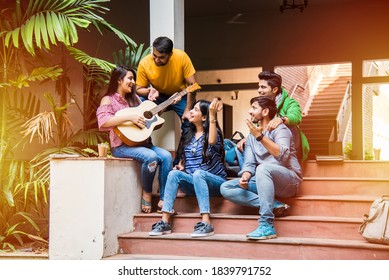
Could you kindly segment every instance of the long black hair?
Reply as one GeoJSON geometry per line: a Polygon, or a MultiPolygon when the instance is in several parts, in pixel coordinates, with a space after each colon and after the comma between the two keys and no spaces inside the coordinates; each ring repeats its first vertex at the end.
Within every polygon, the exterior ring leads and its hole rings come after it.
{"type": "MultiPolygon", "coordinates": [[[[135,82],[136,80],[136,71],[133,69],[126,66],[117,66],[117,67],[113,69],[111,75],[107,90],[104,96],[110,96],[116,93],[118,88],[118,81],[123,80],[129,71],[133,73],[135,82]]],[[[139,98],[136,94],[135,83],[134,85],[131,92],[126,93],[125,98],[127,102],[128,102],[130,106],[136,106],[140,104],[141,102],[139,98]]]]}
{"type": "MultiPolygon", "coordinates": [[[[202,122],[203,129],[204,133],[204,140],[202,152],[203,162],[204,163],[208,162],[211,158],[208,148],[209,130],[209,123],[210,125],[209,116],[209,107],[211,103],[209,101],[201,99],[195,102],[192,108],[198,103],[202,116],[206,116],[206,120],[202,122]]],[[[186,146],[190,143],[196,132],[196,126],[190,122],[188,131],[182,135],[177,151],[177,157],[185,164],[185,157],[184,150],[186,146]]],[[[223,146],[224,137],[218,122],[216,122],[217,129],[217,133],[221,139],[221,152],[220,150],[221,157],[221,161],[224,162],[225,152],[223,146]]]]}

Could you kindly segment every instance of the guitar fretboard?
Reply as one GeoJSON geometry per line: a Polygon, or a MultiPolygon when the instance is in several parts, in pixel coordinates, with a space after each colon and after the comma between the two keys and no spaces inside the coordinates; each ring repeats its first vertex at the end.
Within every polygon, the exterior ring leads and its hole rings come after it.
{"type": "Polygon", "coordinates": [[[185,95],[188,93],[187,89],[184,89],[184,90],[175,94],[174,94],[165,101],[158,105],[149,111],[151,112],[153,116],[157,114],[161,111],[163,110],[173,103],[175,98],[184,96],[185,95]]]}

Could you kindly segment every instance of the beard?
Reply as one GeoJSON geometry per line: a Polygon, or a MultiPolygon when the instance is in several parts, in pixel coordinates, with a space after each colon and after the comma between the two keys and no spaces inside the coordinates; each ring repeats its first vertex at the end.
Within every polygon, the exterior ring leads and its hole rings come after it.
{"type": "Polygon", "coordinates": [[[167,60],[164,64],[164,62],[160,62],[158,63],[154,60],[155,65],[158,67],[165,66],[168,62],[167,60]]]}

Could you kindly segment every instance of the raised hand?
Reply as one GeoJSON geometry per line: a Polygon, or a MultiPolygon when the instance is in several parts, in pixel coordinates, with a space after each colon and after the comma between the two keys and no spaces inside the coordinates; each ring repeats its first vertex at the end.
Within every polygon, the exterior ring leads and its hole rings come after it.
{"type": "Polygon", "coordinates": [[[263,126],[261,122],[258,122],[258,124],[254,124],[251,120],[247,119],[245,121],[247,125],[250,130],[250,133],[256,138],[262,134],[263,130],[263,126]]]}
{"type": "Polygon", "coordinates": [[[221,111],[223,107],[223,103],[217,98],[214,98],[209,107],[209,114],[212,119],[216,119],[217,112],[221,111]]]}

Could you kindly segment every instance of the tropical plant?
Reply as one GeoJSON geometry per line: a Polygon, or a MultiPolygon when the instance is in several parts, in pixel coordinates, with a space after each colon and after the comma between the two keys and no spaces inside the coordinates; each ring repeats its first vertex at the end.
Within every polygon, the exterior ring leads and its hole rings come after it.
{"type": "Polygon", "coordinates": [[[130,46],[123,50],[116,51],[113,55],[115,64],[118,65],[125,65],[134,69],[137,70],[140,60],[150,52],[150,47],[149,47],[144,50],[143,51],[144,44],[140,44],[138,47],[130,46]]]}
{"type": "Polygon", "coordinates": [[[103,5],[110,0],[17,0],[13,2],[9,1],[0,12],[0,76],[0,199],[2,203],[1,213],[9,213],[1,216],[0,241],[0,248],[13,249],[8,240],[14,238],[20,242],[22,234],[39,240],[40,231],[33,218],[47,217],[47,192],[49,180],[49,156],[53,153],[63,153],[88,155],[82,148],[94,146],[107,139],[102,134],[97,132],[93,123],[95,116],[92,107],[96,107],[97,93],[105,85],[114,64],[89,55],[75,47],[80,30],[87,30],[91,25],[102,34],[107,31],[112,32],[132,49],[137,50],[133,56],[139,57],[137,45],[132,39],[109,23],[102,17],[109,9],[103,5]],[[83,117],[84,129],[74,132],[67,114],[68,96],[75,97],[69,90],[69,80],[67,62],[70,56],[84,66],[85,79],[89,82],[87,87],[92,94],[84,98],[84,107],[75,102],[83,117]],[[48,112],[40,112],[41,98],[35,91],[25,91],[31,86],[39,88],[46,81],[55,81],[55,91],[59,96],[59,105],[51,92],[44,91],[44,97],[52,109],[48,112]],[[26,146],[28,142],[37,140],[51,146],[31,159],[15,159],[16,152],[26,146]],[[32,235],[19,229],[27,222],[39,235],[32,235]],[[22,131],[26,137],[21,137],[22,131]]]}
{"type": "Polygon", "coordinates": [[[352,159],[353,154],[352,147],[352,143],[346,143],[344,147],[344,154],[347,160],[348,159],[352,159]]]}

